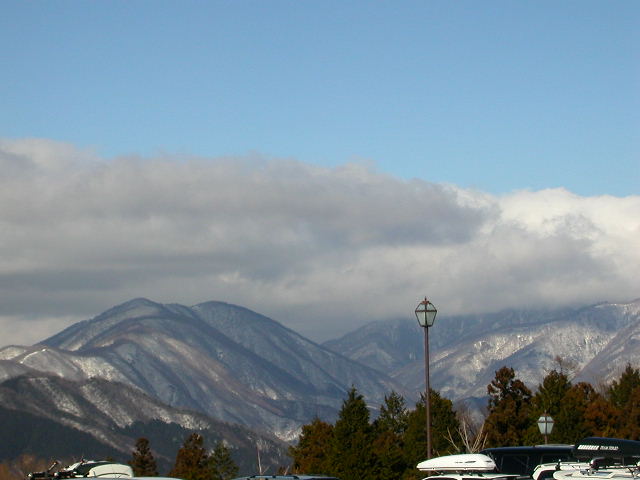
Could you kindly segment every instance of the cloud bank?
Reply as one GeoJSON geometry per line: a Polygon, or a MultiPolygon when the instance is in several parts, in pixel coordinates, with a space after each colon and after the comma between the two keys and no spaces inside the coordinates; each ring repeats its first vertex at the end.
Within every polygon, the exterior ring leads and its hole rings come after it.
{"type": "Polygon", "coordinates": [[[640,296],[640,197],[581,197],[563,189],[515,192],[501,196],[418,180],[405,181],[354,163],[331,169],[288,160],[247,155],[235,158],[198,158],[167,156],[152,158],[124,157],[108,160],[66,144],[34,139],[0,141],[0,324],[7,343],[34,343],[76,320],[92,317],[110,306],[141,296],[165,303],[193,304],[213,299],[237,303],[267,315],[318,341],[340,335],[370,320],[413,316],[415,305],[425,294],[437,305],[442,315],[494,311],[514,307],[549,307],[629,300],[640,296]]]}

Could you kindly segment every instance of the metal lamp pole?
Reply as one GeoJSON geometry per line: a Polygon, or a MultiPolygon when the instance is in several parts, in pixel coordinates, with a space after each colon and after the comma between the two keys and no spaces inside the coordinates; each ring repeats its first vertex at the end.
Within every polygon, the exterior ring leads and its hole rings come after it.
{"type": "Polygon", "coordinates": [[[419,324],[424,330],[425,369],[425,384],[426,388],[425,393],[426,421],[427,453],[427,459],[431,459],[431,425],[430,402],[430,386],[429,363],[429,343],[428,330],[434,323],[437,311],[434,305],[425,298],[418,305],[415,310],[415,314],[419,324]]]}

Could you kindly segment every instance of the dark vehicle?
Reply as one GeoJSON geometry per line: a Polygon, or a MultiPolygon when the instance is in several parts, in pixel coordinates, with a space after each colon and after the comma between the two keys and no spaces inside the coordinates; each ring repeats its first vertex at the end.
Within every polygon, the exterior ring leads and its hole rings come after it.
{"type": "Polygon", "coordinates": [[[554,478],[572,480],[593,480],[597,478],[618,479],[637,478],[638,466],[640,458],[640,442],[631,440],[605,437],[588,437],[576,443],[572,450],[573,456],[579,461],[562,462],[542,464],[538,466],[532,476],[534,480],[549,480],[554,478]]]}
{"type": "Polygon", "coordinates": [[[487,455],[493,459],[496,464],[498,471],[505,474],[515,474],[523,476],[531,476],[534,470],[537,465],[562,461],[570,461],[574,459],[573,450],[573,445],[566,445],[547,445],[486,448],[479,453],[487,455]]]}
{"type": "Polygon", "coordinates": [[[640,441],[603,437],[587,437],[576,444],[573,448],[573,453],[574,457],[582,460],[602,459],[606,466],[606,460],[610,459],[615,462],[625,465],[632,465],[637,463],[640,459],[640,441]]]}

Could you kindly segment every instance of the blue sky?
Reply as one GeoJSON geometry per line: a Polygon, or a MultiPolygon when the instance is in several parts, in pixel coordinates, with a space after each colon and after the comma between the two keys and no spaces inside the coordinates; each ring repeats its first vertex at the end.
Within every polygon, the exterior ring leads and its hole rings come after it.
{"type": "Polygon", "coordinates": [[[640,182],[640,3],[635,1],[461,1],[360,2],[356,1],[151,1],[47,2],[3,1],[0,29],[1,80],[0,136],[11,139],[45,138],[95,150],[101,156],[170,154],[212,157],[257,153],[268,158],[291,158],[314,165],[335,166],[350,162],[363,163],[400,178],[443,182],[495,193],[562,186],[579,195],[628,195],[638,193],[640,182]]]}
{"type": "Polygon", "coordinates": [[[218,1],[3,1],[0,17],[0,326],[5,343],[33,344],[75,322],[137,297],[189,305],[217,299],[256,310],[317,341],[338,337],[372,320],[412,317],[415,304],[428,295],[442,316],[499,311],[508,308],[546,308],[630,301],[640,296],[640,157],[640,2],[636,1],[218,1]]]}

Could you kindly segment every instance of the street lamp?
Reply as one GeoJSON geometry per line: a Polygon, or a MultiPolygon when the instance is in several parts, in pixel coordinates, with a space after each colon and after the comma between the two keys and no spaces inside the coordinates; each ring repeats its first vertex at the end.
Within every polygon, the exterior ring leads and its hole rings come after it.
{"type": "Polygon", "coordinates": [[[540,416],[537,422],[540,432],[544,437],[545,444],[549,443],[548,442],[548,436],[551,432],[553,428],[554,422],[551,416],[549,416],[546,412],[541,416],[540,416]]]}
{"type": "Polygon", "coordinates": [[[428,330],[434,323],[437,311],[434,305],[425,298],[425,299],[419,303],[415,310],[416,317],[419,324],[424,330],[425,369],[425,383],[426,387],[425,394],[426,420],[427,452],[427,459],[431,459],[431,429],[430,406],[430,392],[429,369],[429,347],[428,330]]]}

